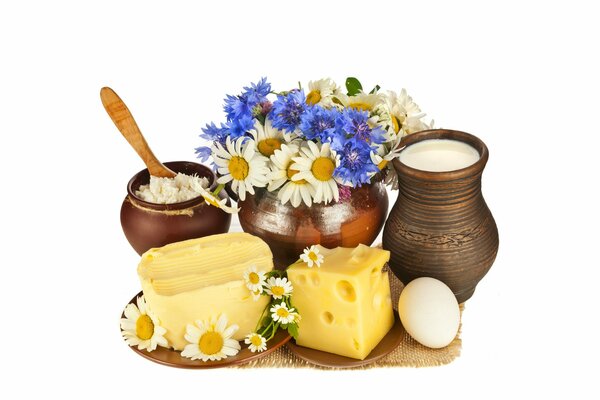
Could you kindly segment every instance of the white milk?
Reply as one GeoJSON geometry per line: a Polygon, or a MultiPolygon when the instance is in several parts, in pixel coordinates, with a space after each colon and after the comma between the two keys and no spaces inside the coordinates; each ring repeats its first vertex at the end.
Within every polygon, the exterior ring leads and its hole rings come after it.
{"type": "Polygon", "coordinates": [[[399,159],[402,163],[412,168],[425,171],[436,172],[452,171],[468,167],[478,161],[480,157],[478,151],[471,146],[461,141],[445,139],[429,139],[408,146],[400,152],[399,159]]]}

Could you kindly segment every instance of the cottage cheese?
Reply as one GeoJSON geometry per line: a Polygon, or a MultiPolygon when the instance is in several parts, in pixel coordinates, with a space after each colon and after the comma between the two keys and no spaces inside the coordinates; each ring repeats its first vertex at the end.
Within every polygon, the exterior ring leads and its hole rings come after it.
{"type": "Polygon", "coordinates": [[[145,201],[158,204],[171,204],[186,201],[200,196],[208,187],[208,179],[195,175],[191,176],[185,174],[179,173],[173,178],[164,178],[151,176],[149,184],[145,185],[141,185],[135,193],[138,197],[145,201]]]}

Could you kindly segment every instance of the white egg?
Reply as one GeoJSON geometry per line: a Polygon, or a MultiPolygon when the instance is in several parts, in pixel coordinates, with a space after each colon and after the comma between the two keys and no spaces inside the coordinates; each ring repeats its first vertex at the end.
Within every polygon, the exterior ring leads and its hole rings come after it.
{"type": "Polygon", "coordinates": [[[455,296],[449,287],[437,279],[425,277],[412,280],[402,291],[399,299],[398,310],[401,321],[407,332],[417,341],[423,345],[432,348],[442,348],[451,343],[456,336],[460,323],[460,309],[455,296]]]}

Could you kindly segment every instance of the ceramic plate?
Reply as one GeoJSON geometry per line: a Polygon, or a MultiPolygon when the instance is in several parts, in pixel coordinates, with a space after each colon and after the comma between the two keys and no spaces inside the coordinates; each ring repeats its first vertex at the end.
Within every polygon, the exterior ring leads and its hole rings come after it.
{"type": "MultiPolygon", "coordinates": [[[[160,364],[178,368],[195,369],[217,368],[238,365],[250,362],[266,355],[274,351],[289,341],[292,337],[285,331],[279,330],[275,336],[267,343],[267,350],[259,353],[252,353],[243,342],[240,342],[242,348],[236,356],[230,357],[217,361],[209,361],[193,360],[181,356],[179,351],[164,348],[159,346],[152,353],[145,350],[138,350],[136,346],[128,346],[136,353],[145,358],[160,364]]],[[[137,297],[143,294],[141,291],[128,302],[135,304],[137,297]]],[[[126,318],[122,313],[121,318],[126,318]]]]}
{"type": "Polygon", "coordinates": [[[395,311],[395,322],[393,326],[380,342],[364,360],[360,360],[312,349],[297,345],[294,340],[290,341],[287,346],[294,355],[310,363],[324,367],[337,368],[349,368],[358,367],[372,363],[382,358],[398,347],[402,341],[404,334],[404,329],[398,315],[395,311]]]}

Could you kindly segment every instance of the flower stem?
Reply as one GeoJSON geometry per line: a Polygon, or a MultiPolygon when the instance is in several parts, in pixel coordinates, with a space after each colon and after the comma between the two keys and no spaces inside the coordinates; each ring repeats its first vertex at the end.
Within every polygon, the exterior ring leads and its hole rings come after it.
{"type": "Polygon", "coordinates": [[[214,196],[216,197],[225,186],[225,184],[219,184],[213,193],[214,196]]]}

